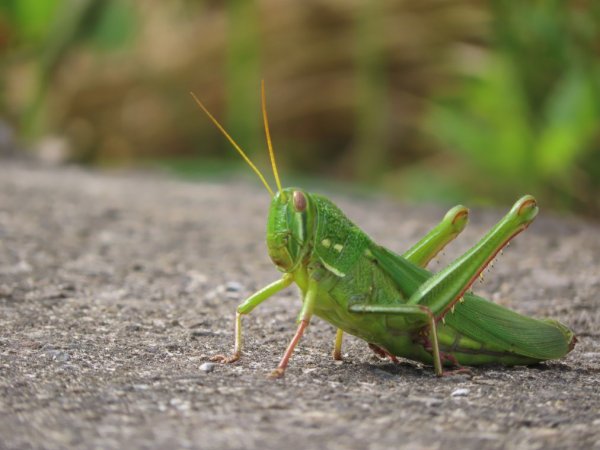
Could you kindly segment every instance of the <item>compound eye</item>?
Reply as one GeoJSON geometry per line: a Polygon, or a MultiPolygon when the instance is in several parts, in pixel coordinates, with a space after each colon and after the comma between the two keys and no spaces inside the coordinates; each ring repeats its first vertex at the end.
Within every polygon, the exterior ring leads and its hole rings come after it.
{"type": "Polygon", "coordinates": [[[293,205],[296,212],[304,212],[306,209],[307,205],[307,201],[305,195],[300,191],[294,191],[293,196],[293,205]]]}

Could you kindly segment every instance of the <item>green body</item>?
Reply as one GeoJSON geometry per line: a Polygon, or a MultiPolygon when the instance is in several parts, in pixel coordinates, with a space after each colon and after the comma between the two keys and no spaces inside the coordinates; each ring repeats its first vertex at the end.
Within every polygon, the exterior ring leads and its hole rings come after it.
{"type": "MultiPolygon", "coordinates": [[[[290,275],[306,298],[310,280],[315,280],[316,290],[312,312],[341,330],[365,340],[390,354],[428,363],[433,363],[432,345],[425,316],[404,313],[402,308],[422,305],[430,309],[435,317],[442,365],[475,365],[492,363],[509,365],[534,363],[564,356],[572,347],[575,341],[573,333],[565,326],[555,321],[529,318],[469,293],[464,292],[493,256],[509,239],[527,226],[537,212],[537,207],[518,223],[512,216],[506,224],[501,223],[477,246],[457,260],[443,276],[434,275],[405,257],[395,254],[376,244],[325,197],[303,193],[307,208],[300,212],[295,210],[291,197],[302,191],[287,189],[273,197],[268,223],[267,242],[270,256],[280,270],[290,275]]],[[[431,248],[430,254],[439,250],[431,248]]]]}

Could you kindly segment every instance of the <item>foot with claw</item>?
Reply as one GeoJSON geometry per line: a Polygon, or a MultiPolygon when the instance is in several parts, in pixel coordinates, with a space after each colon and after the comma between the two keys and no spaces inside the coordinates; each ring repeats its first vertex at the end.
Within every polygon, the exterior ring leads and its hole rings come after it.
{"type": "Polygon", "coordinates": [[[275,369],[268,375],[268,378],[272,379],[276,379],[284,377],[285,369],[279,367],[275,369]]]}
{"type": "Polygon", "coordinates": [[[223,355],[219,354],[221,355],[216,355],[210,358],[210,361],[226,364],[235,362],[240,359],[240,355],[238,354],[228,355],[230,356],[223,355]]]}

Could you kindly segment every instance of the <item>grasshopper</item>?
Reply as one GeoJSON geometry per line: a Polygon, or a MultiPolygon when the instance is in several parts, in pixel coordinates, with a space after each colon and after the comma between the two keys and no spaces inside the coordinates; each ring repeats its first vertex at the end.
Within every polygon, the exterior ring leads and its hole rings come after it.
{"type": "Polygon", "coordinates": [[[234,353],[230,356],[216,355],[212,360],[227,363],[237,362],[242,352],[242,319],[264,301],[294,283],[299,287],[303,299],[297,329],[272,377],[283,376],[293,352],[314,314],[337,328],[332,358],[341,359],[343,334],[347,333],[365,340],[374,352],[395,362],[400,357],[433,365],[436,376],[444,375],[444,366],[462,367],[487,364],[526,365],[564,357],[578,340],[568,327],[553,319],[536,319],[525,316],[473,294],[470,287],[502,248],[533,221],[538,211],[536,200],[530,194],[520,198],[503,218],[473,247],[436,274],[425,269],[430,260],[464,229],[468,221],[468,210],[461,205],[451,208],[441,222],[405,253],[399,255],[377,244],[346,217],[340,209],[326,197],[295,188],[282,188],[272,146],[266,109],[265,89],[261,84],[262,111],[267,144],[274,176],[278,190],[274,192],[261,173],[239,146],[194,94],[193,98],[258,176],[272,196],[268,218],[266,241],[270,258],[282,275],[279,279],[256,292],[239,305],[236,312],[234,353]]]}

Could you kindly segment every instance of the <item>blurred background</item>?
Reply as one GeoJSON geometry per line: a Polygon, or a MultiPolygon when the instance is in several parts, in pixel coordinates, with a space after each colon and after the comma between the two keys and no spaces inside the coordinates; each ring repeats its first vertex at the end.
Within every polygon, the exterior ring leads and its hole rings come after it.
{"type": "Polygon", "coordinates": [[[343,185],[379,190],[407,200],[473,204],[509,204],[524,192],[536,195],[544,207],[594,217],[600,216],[600,1],[511,0],[472,1],[422,0],[372,1],[362,0],[230,0],[0,0],[0,153],[7,157],[32,157],[52,164],[75,163],[99,167],[164,168],[186,177],[250,177],[254,176],[192,101],[189,92],[194,90],[261,168],[269,172],[260,112],[260,79],[265,79],[270,124],[284,185],[310,178],[335,180],[343,185]]]}

